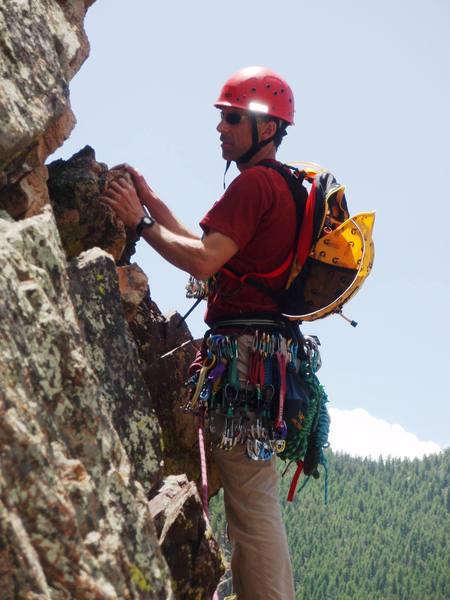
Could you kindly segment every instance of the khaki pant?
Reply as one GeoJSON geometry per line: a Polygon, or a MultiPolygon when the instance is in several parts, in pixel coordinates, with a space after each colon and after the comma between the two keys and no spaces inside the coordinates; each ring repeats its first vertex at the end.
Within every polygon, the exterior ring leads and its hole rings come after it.
{"type": "MultiPolygon", "coordinates": [[[[232,545],[232,557],[231,566],[234,590],[237,594],[239,600],[295,600],[292,571],[284,525],[282,521],[278,490],[278,476],[275,466],[275,456],[269,461],[253,461],[246,456],[245,446],[239,444],[230,451],[218,449],[214,450],[214,458],[219,470],[224,490],[224,499],[230,537],[232,545]]],[[[246,335],[239,337],[239,350],[238,371],[241,382],[245,385],[248,369],[248,346],[252,338],[246,335]]]]}

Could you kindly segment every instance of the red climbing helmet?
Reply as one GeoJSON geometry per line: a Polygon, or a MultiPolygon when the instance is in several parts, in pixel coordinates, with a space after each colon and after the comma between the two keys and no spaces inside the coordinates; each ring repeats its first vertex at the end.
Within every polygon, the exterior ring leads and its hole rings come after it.
{"type": "Polygon", "coordinates": [[[294,125],[294,98],[290,86],[277,74],[268,68],[257,66],[243,68],[233,75],[226,81],[214,106],[218,108],[225,107],[239,108],[256,113],[267,114],[281,119],[290,125],[294,125]]]}

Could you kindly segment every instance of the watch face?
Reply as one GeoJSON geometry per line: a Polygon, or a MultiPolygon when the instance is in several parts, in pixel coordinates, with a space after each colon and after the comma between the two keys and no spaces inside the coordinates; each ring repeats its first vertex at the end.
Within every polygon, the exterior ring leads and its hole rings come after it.
{"type": "Polygon", "coordinates": [[[142,234],[143,229],[152,226],[155,222],[155,221],[151,216],[147,215],[143,216],[141,220],[138,224],[136,228],[136,234],[138,238],[139,238],[142,234]]]}

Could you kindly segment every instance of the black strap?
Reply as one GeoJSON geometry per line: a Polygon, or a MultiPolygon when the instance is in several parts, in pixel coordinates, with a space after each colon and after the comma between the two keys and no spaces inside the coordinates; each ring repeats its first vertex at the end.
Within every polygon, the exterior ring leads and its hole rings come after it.
{"type": "Polygon", "coordinates": [[[262,323],[262,327],[259,328],[276,329],[282,333],[287,338],[292,338],[299,342],[301,348],[305,347],[305,341],[298,322],[289,320],[278,313],[270,313],[242,313],[235,315],[230,315],[222,317],[219,321],[211,324],[209,329],[205,335],[210,335],[215,329],[219,328],[223,329],[229,327],[239,329],[239,327],[243,329],[259,329],[255,322],[268,320],[270,324],[262,323]],[[236,321],[240,321],[243,325],[237,326],[236,321]]]}
{"type": "Polygon", "coordinates": [[[259,162],[256,166],[263,166],[274,169],[276,171],[284,178],[291,192],[296,208],[296,214],[297,218],[295,243],[297,243],[300,229],[305,209],[308,193],[304,186],[302,185],[304,180],[304,173],[298,171],[295,167],[275,161],[266,159],[259,162]],[[296,172],[295,176],[292,171],[296,172]]]}
{"type": "Polygon", "coordinates": [[[262,148],[270,143],[274,140],[279,129],[280,126],[277,122],[277,129],[276,133],[272,136],[263,141],[259,141],[259,137],[257,125],[257,119],[255,113],[250,113],[250,119],[252,130],[252,144],[249,150],[247,151],[236,160],[236,163],[246,163],[262,148]]]}
{"type": "Polygon", "coordinates": [[[226,175],[229,168],[231,164],[231,162],[229,159],[226,163],[226,165],[223,177],[223,188],[225,191],[226,187],[226,175]]]}
{"type": "Polygon", "coordinates": [[[176,328],[179,328],[185,322],[187,318],[199,304],[203,299],[204,298],[198,298],[188,311],[181,317],[176,326],[176,328]]]}
{"type": "MultiPolygon", "coordinates": [[[[274,169],[284,178],[289,188],[296,207],[296,232],[294,240],[294,249],[297,246],[298,238],[308,196],[308,192],[303,185],[304,176],[301,172],[297,171],[298,175],[294,175],[290,170],[296,170],[295,168],[269,159],[260,161],[256,166],[262,166],[274,169]]],[[[284,290],[278,292],[271,289],[260,280],[253,277],[247,277],[241,283],[248,283],[260,290],[270,297],[275,303],[279,303],[284,290]]],[[[243,275],[226,263],[225,267],[239,278],[243,275]]]]}

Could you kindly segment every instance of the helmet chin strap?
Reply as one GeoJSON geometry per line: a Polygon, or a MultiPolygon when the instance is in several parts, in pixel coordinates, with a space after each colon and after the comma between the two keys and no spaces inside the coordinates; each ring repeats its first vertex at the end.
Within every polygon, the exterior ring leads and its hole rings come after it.
{"type": "MultiPolygon", "coordinates": [[[[252,144],[249,150],[239,157],[236,161],[237,164],[241,164],[246,163],[263,147],[272,142],[276,134],[276,133],[272,136],[263,141],[259,141],[259,137],[257,125],[257,119],[253,112],[250,116],[251,125],[252,129],[252,144]]],[[[277,130],[278,132],[278,125],[277,130]]]]}
{"type": "MultiPolygon", "coordinates": [[[[255,115],[251,113],[250,118],[252,130],[252,144],[248,151],[243,154],[236,160],[236,164],[244,164],[250,161],[252,157],[256,155],[259,150],[270,143],[274,140],[280,128],[278,121],[277,124],[277,129],[274,135],[262,141],[259,141],[259,137],[257,125],[257,119],[255,115]]],[[[225,167],[223,183],[224,185],[224,190],[226,187],[225,178],[232,161],[228,160],[225,167]]],[[[283,135],[287,134],[284,131],[283,135]]]]}
{"type": "MultiPolygon", "coordinates": [[[[244,164],[254,157],[262,148],[274,140],[278,132],[282,129],[283,131],[282,135],[286,136],[286,127],[282,125],[277,121],[277,128],[274,134],[269,138],[260,142],[258,132],[258,124],[255,114],[250,114],[250,120],[252,127],[252,144],[249,149],[236,160],[236,165],[244,164]]],[[[231,164],[231,160],[227,160],[227,162],[223,176],[223,189],[226,189],[225,177],[231,164]]]]}
{"type": "Polygon", "coordinates": [[[232,161],[228,160],[227,160],[225,169],[223,177],[223,185],[224,191],[226,188],[226,174],[230,166],[232,161]]]}

